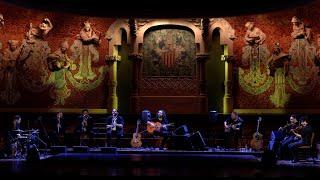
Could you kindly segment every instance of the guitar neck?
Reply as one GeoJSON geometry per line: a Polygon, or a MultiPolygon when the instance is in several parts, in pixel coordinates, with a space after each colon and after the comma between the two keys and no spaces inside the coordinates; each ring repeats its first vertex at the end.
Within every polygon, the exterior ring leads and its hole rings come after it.
{"type": "Polygon", "coordinates": [[[257,134],[259,132],[260,120],[260,118],[257,123],[257,127],[256,132],[257,134]]]}
{"type": "Polygon", "coordinates": [[[138,133],[139,123],[137,123],[137,125],[135,133],[137,134],[138,133]]]}

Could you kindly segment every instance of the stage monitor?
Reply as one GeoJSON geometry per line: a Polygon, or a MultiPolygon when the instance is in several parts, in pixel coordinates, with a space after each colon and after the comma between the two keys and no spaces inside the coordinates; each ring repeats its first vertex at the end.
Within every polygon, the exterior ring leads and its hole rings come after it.
{"type": "Polygon", "coordinates": [[[219,115],[217,111],[215,110],[211,110],[213,111],[209,111],[209,117],[210,121],[214,122],[218,122],[219,119],[218,116],[219,115]]]}
{"type": "Polygon", "coordinates": [[[143,124],[146,124],[148,120],[152,119],[151,118],[151,112],[148,110],[143,110],[141,113],[141,119],[143,124]]]}

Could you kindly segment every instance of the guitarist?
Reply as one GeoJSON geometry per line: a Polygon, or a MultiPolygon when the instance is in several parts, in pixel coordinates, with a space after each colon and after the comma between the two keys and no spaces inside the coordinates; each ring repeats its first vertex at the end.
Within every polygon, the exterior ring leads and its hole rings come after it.
{"type": "Polygon", "coordinates": [[[295,129],[293,129],[290,131],[294,134],[295,138],[295,141],[289,144],[288,147],[293,159],[292,158],[292,163],[296,163],[298,160],[298,153],[297,151],[298,147],[306,145],[309,145],[314,142],[312,142],[312,135],[314,131],[310,124],[310,121],[307,116],[302,116],[300,119],[300,123],[301,125],[295,129]]]}
{"type": "Polygon", "coordinates": [[[113,109],[112,111],[112,115],[108,116],[106,120],[106,132],[107,142],[107,146],[111,146],[111,138],[115,136],[116,136],[118,140],[117,141],[117,146],[119,146],[120,138],[123,137],[124,120],[122,116],[119,116],[119,113],[117,109],[113,109]]]}
{"type": "Polygon", "coordinates": [[[279,128],[277,132],[276,130],[274,133],[276,145],[275,148],[273,149],[277,155],[280,160],[286,153],[287,155],[288,145],[291,143],[295,141],[295,136],[292,132],[292,129],[296,129],[299,125],[299,122],[297,118],[297,115],[293,114],[290,117],[290,122],[286,125],[282,127],[279,128]],[[278,144],[280,145],[277,146],[277,143],[278,144]]]}
{"type": "Polygon", "coordinates": [[[147,121],[147,125],[151,126],[155,126],[155,123],[160,122],[162,126],[161,125],[160,131],[154,131],[152,135],[154,136],[152,137],[158,136],[162,136],[163,138],[160,145],[160,149],[163,149],[167,142],[169,135],[168,126],[169,122],[167,118],[166,113],[164,110],[158,110],[156,117],[156,118],[147,121]]]}
{"type": "Polygon", "coordinates": [[[224,121],[225,142],[225,147],[228,148],[238,148],[239,140],[240,135],[241,137],[242,127],[243,121],[241,117],[240,118],[237,112],[233,111],[229,117],[224,121]]]}

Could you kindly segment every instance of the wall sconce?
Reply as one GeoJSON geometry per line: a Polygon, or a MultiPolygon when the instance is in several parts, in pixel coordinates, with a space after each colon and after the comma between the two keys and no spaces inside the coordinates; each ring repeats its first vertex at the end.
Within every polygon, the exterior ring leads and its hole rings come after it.
{"type": "Polygon", "coordinates": [[[221,61],[226,61],[228,57],[228,55],[221,55],[221,61]]]}

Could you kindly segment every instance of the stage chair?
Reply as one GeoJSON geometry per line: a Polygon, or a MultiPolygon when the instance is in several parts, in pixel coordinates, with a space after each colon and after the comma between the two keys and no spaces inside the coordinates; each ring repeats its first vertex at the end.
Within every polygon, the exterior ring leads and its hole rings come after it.
{"type": "Polygon", "coordinates": [[[305,160],[310,157],[312,158],[314,164],[315,162],[316,164],[316,159],[315,161],[317,155],[317,151],[315,141],[315,133],[312,133],[310,145],[307,145],[298,147],[298,156],[299,160],[305,159],[303,160],[305,160]]]}

